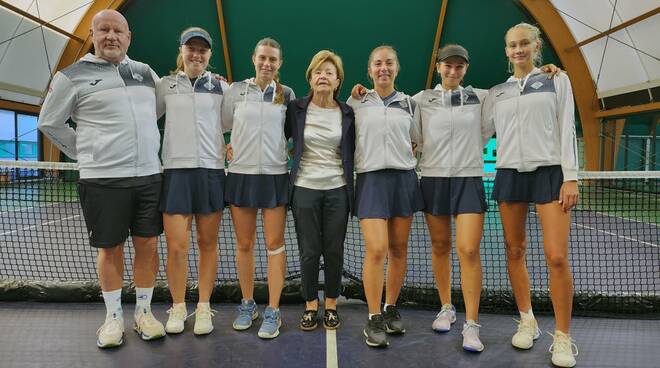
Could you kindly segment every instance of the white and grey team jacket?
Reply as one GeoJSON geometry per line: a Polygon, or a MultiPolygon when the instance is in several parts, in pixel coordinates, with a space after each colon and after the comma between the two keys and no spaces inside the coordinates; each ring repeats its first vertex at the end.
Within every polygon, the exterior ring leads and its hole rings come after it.
{"type": "Polygon", "coordinates": [[[160,146],[160,134],[158,130],[155,85],[159,78],[148,65],[127,58],[116,66],[91,54],[87,54],[77,62],[62,70],[54,76],[39,116],[38,128],[69,157],[77,159],[81,179],[147,176],[159,173],[161,169],[158,154],[160,146]],[[65,124],[70,117],[76,124],[76,130],[65,124]]]}
{"type": "Polygon", "coordinates": [[[507,81],[492,88],[484,104],[483,113],[484,118],[483,137],[486,141],[495,131],[497,135],[497,149],[496,168],[507,168],[516,169],[520,172],[531,172],[542,166],[561,165],[564,181],[577,181],[578,164],[577,147],[575,128],[573,96],[569,78],[563,72],[549,80],[547,74],[541,72],[537,67],[522,80],[510,77],[507,81]]]}
{"type": "Polygon", "coordinates": [[[183,72],[164,77],[156,84],[156,92],[159,111],[165,111],[165,128],[162,152],[163,169],[186,168],[224,169],[225,146],[223,133],[229,129],[221,125],[221,112],[223,96],[223,92],[229,88],[227,83],[216,79],[207,71],[198,77],[193,85],[187,75],[183,72]]]}
{"type": "Polygon", "coordinates": [[[260,174],[275,175],[287,173],[287,161],[288,157],[287,144],[284,132],[284,126],[287,106],[289,102],[295,98],[295,94],[289,87],[282,85],[284,100],[282,104],[273,103],[276,96],[274,80],[263,92],[252,78],[247,80],[233,83],[225,93],[222,108],[222,125],[227,129],[231,129],[231,143],[233,151],[233,160],[229,163],[228,172],[242,174],[260,174]]]}
{"type": "Polygon", "coordinates": [[[433,89],[428,89],[420,92],[413,97],[421,113],[416,115],[415,123],[421,135],[417,149],[422,151],[420,162],[421,175],[428,177],[467,177],[482,176],[483,172],[482,120],[481,115],[482,104],[489,91],[481,89],[475,89],[470,86],[464,88],[460,86],[454,90],[444,90],[440,84],[433,89]]]}
{"type": "Polygon", "coordinates": [[[416,143],[420,140],[418,131],[414,121],[414,115],[420,113],[414,100],[404,93],[397,92],[394,98],[386,106],[381,98],[375,90],[370,90],[360,101],[349,97],[347,104],[353,108],[355,115],[356,137],[356,144],[354,160],[356,173],[361,173],[385,169],[411,170],[415,168],[417,163],[412,150],[412,142],[416,143]]]}

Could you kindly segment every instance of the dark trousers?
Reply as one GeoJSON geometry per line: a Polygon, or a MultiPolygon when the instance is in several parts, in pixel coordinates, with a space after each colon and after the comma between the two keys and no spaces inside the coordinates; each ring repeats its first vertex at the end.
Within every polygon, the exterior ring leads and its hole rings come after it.
{"type": "Polygon", "coordinates": [[[347,192],[345,187],[328,190],[314,190],[296,186],[293,192],[292,209],[298,241],[302,278],[301,294],[306,301],[312,301],[318,299],[318,282],[320,258],[323,256],[325,266],[324,270],[325,282],[325,297],[336,298],[340,296],[343,264],[344,243],[349,212],[347,192]]]}

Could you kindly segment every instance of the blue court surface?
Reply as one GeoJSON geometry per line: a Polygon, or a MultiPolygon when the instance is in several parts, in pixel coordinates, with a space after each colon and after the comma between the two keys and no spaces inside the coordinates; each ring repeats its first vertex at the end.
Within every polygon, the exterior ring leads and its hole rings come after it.
{"type": "MultiPolygon", "coordinates": [[[[133,305],[124,304],[127,329],[122,347],[102,351],[95,346],[95,332],[104,317],[104,306],[100,303],[0,303],[0,366],[4,368],[25,367],[302,367],[551,367],[549,349],[552,339],[545,331],[553,332],[554,322],[551,316],[537,316],[543,334],[530,351],[519,351],[511,346],[510,339],[516,326],[512,315],[480,315],[481,336],[486,348],[480,355],[462,351],[460,329],[465,316],[459,313],[457,323],[448,334],[434,333],[430,327],[437,311],[406,308],[400,309],[408,331],[402,336],[392,336],[388,349],[373,349],[365,345],[361,332],[367,317],[366,305],[361,302],[345,301],[338,306],[343,325],[335,332],[328,332],[321,327],[311,332],[300,331],[297,326],[303,305],[282,305],[283,323],[280,336],[273,340],[262,340],[256,335],[261,319],[248,331],[236,332],[231,327],[235,311],[234,304],[213,304],[218,313],[214,319],[215,330],[209,336],[197,337],[192,333],[193,320],[188,321],[184,333],[149,342],[143,341],[131,329],[133,305]]],[[[572,325],[572,335],[579,348],[578,367],[658,367],[660,360],[660,321],[587,318],[574,318],[572,325]]],[[[167,304],[155,304],[153,309],[157,318],[165,323],[167,304]]]]}

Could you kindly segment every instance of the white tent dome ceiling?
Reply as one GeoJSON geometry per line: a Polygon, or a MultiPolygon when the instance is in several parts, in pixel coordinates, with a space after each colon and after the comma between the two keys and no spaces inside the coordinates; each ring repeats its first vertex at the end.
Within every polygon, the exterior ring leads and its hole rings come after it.
{"type": "MultiPolygon", "coordinates": [[[[660,86],[660,43],[657,38],[660,33],[660,14],[656,14],[609,35],[579,47],[590,70],[599,98],[604,98],[639,91],[648,91],[646,96],[650,98],[650,89],[660,86]]],[[[578,43],[660,7],[660,0],[551,0],[554,6],[562,17],[578,43]]]]}
{"type": "MultiPolygon", "coordinates": [[[[36,105],[40,105],[51,76],[68,41],[68,37],[8,9],[4,4],[8,4],[72,34],[92,2],[87,0],[0,0],[0,99],[36,105]]],[[[581,52],[589,68],[599,98],[628,95],[632,92],[646,96],[647,100],[638,103],[653,101],[652,91],[657,91],[660,84],[660,43],[657,38],[660,33],[660,14],[656,14],[637,23],[580,47],[581,52]]],[[[650,11],[660,7],[660,0],[551,0],[578,42],[582,41],[650,11]]]]}
{"type": "MultiPolygon", "coordinates": [[[[4,6],[0,6],[0,99],[36,105],[41,104],[51,76],[69,39],[68,37],[46,27],[41,27],[38,23],[11,10],[4,6]]],[[[47,1],[27,0],[5,0],[9,5],[24,11],[69,33],[73,33],[92,1],[88,0],[51,0],[47,1]]]]}

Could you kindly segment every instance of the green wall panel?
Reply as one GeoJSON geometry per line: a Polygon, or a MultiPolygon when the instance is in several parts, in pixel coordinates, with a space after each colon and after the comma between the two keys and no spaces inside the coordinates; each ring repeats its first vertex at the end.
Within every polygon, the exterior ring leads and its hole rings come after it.
{"type": "MultiPolygon", "coordinates": [[[[284,64],[281,70],[282,82],[292,87],[298,95],[305,95],[309,89],[304,74],[309,61],[315,52],[325,48],[333,50],[343,57],[347,79],[342,89],[341,98],[346,98],[352,85],[358,82],[369,84],[366,70],[368,54],[375,47],[382,44],[391,44],[398,50],[402,68],[397,79],[397,88],[411,95],[424,88],[441,2],[436,0],[413,0],[405,3],[391,0],[372,1],[339,0],[328,2],[297,0],[280,1],[254,0],[224,0],[223,4],[233,75],[236,81],[255,75],[251,57],[255,44],[260,38],[271,36],[283,45],[284,64]]],[[[149,63],[161,76],[174,69],[180,31],[192,25],[206,28],[213,37],[215,46],[211,63],[217,73],[226,75],[219,31],[215,1],[131,0],[121,9],[130,23],[133,37],[129,54],[132,58],[149,63]]],[[[508,74],[503,41],[504,32],[512,25],[522,21],[533,22],[516,2],[508,0],[454,0],[449,3],[441,45],[449,42],[462,44],[471,52],[471,63],[466,82],[480,88],[488,88],[506,79],[508,74]]],[[[558,63],[554,54],[546,45],[544,61],[558,63]]]]}

